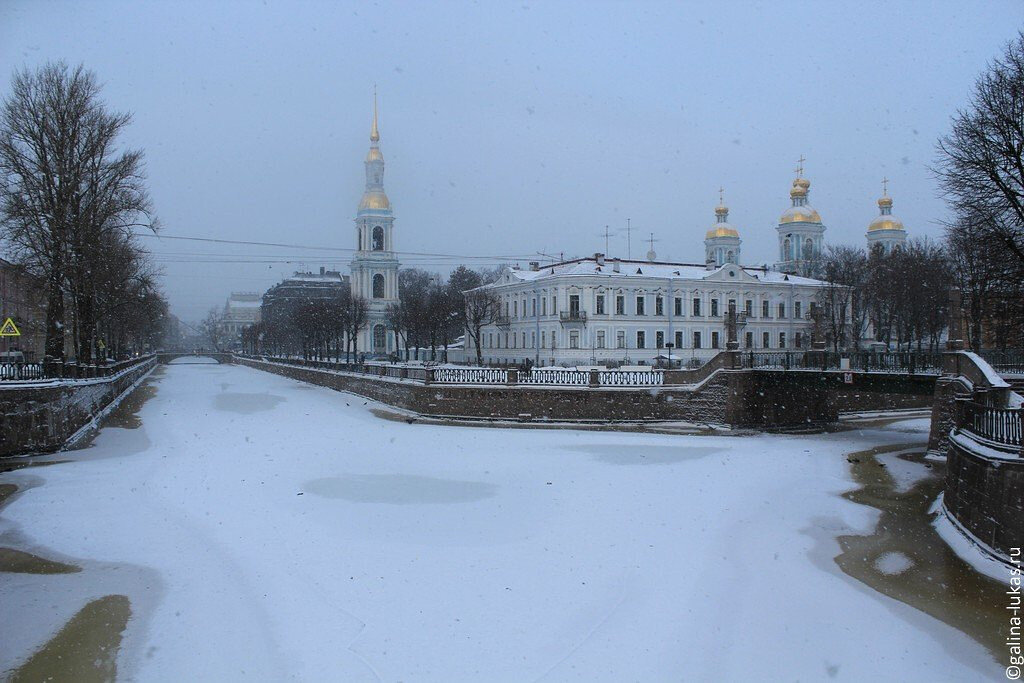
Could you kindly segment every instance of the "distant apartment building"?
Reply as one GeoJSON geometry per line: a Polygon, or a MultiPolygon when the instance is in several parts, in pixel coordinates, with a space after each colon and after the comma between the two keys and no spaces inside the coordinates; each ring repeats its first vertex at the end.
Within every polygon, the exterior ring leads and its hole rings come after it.
{"type": "Polygon", "coordinates": [[[260,294],[255,292],[232,292],[225,304],[222,319],[220,323],[221,333],[230,346],[239,346],[241,333],[245,328],[260,322],[262,298],[260,294]]]}
{"type": "Polygon", "coordinates": [[[0,352],[21,351],[27,361],[40,360],[44,356],[45,336],[45,302],[41,285],[38,279],[27,273],[24,268],[0,258],[0,325],[8,318],[12,318],[21,336],[9,336],[0,338],[0,352]]]}

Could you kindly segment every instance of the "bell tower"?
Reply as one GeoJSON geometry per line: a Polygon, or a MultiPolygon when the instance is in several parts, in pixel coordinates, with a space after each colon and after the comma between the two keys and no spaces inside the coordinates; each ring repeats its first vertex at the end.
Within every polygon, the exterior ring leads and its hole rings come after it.
{"type": "Polygon", "coordinates": [[[368,320],[366,328],[359,333],[358,352],[370,355],[384,355],[398,350],[394,332],[387,327],[386,314],[388,306],[398,301],[398,274],[399,264],[393,248],[393,231],[394,217],[391,204],[383,185],[385,163],[380,150],[376,92],[370,138],[370,148],[364,162],[366,179],[364,192],[359,204],[355,220],[356,230],[356,252],[351,263],[351,286],[353,294],[363,297],[368,302],[368,320]]]}

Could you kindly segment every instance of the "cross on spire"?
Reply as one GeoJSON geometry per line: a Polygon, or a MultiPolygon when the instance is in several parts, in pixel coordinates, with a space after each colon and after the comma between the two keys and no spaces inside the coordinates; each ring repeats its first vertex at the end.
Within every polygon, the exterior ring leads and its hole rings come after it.
{"type": "Polygon", "coordinates": [[[720,185],[719,192],[720,198],[719,205],[723,205],[724,203],[724,188],[720,185]]]}
{"type": "Polygon", "coordinates": [[[882,183],[883,185],[883,196],[887,196],[887,185],[889,181],[887,177],[883,177],[882,183]]]}
{"type": "Polygon", "coordinates": [[[798,177],[802,177],[804,172],[804,163],[806,160],[802,154],[798,160],[798,166],[796,170],[798,177]]]}

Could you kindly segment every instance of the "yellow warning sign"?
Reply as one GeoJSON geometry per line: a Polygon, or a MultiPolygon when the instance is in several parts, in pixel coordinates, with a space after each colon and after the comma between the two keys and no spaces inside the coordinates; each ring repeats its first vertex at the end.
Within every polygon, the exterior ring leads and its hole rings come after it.
{"type": "Polygon", "coordinates": [[[102,340],[98,340],[97,345],[100,350],[102,350],[106,348],[106,343],[102,340]]]}
{"type": "Polygon", "coordinates": [[[0,337],[17,337],[22,335],[14,322],[12,318],[8,317],[0,328],[0,337]]]}

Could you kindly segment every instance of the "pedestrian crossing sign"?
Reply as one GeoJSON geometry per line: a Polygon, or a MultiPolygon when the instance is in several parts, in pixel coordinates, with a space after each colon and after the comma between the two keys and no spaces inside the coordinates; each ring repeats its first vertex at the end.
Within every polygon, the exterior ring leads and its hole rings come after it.
{"type": "Polygon", "coordinates": [[[22,335],[14,322],[12,318],[8,317],[0,328],[0,337],[17,337],[22,335]]]}

